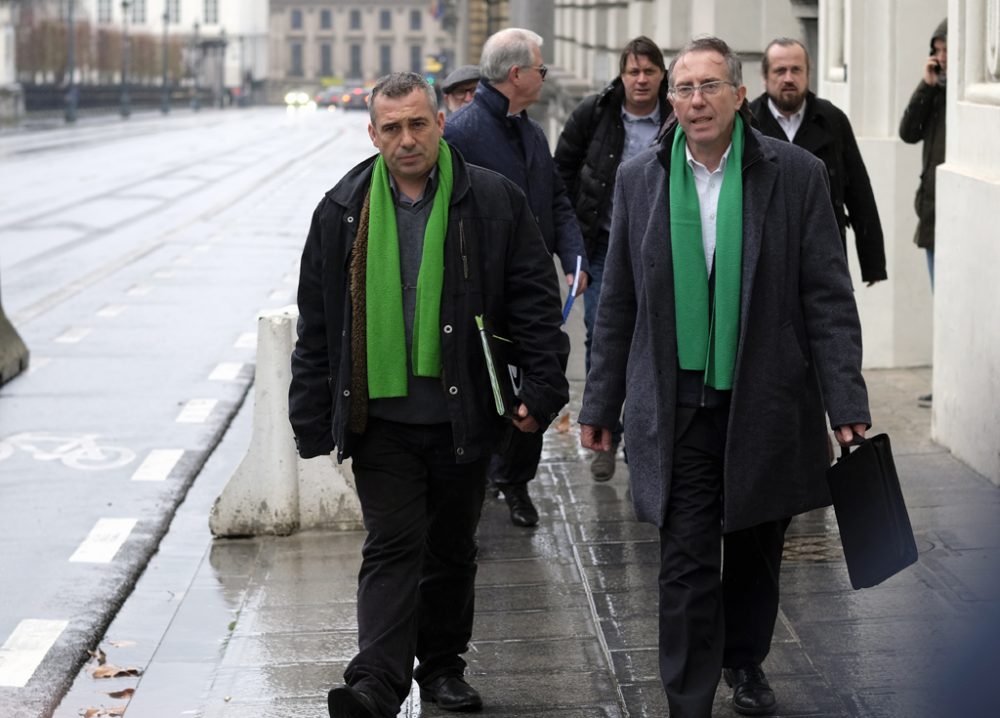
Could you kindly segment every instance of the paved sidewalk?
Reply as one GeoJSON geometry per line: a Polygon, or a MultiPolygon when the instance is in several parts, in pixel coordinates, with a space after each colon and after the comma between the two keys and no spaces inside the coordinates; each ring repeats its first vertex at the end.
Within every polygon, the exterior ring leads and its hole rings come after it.
{"type": "MultiPolygon", "coordinates": [[[[325,716],[325,691],[338,681],[355,648],[355,591],[362,533],[308,532],[289,537],[210,541],[206,510],[247,447],[250,407],[244,407],[225,441],[202,472],[163,545],[101,644],[111,664],[142,669],[142,677],[96,681],[85,668],[55,716],[75,716],[86,707],[124,705],[105,692],[134,687],[128,717],[203,716],[210,718],[325,716]]],[[[912,717],[943,714],[929,712],[924,689],[962,646],[964,633],[999,597],[995,570],[1000,552],[1000,490],[929,440],[931,412],[917,408],[915,398],[930,386],[929,369],[867,371],[877,431],[890,433],[920,552],[920,562],[876,589],[851,591],[831,510],[798,517],[790,530],[782,576],[782,605],[772,653],[765,665],[785,717],[912,717]]],[[[579,449],[574,423],[570,433],[548,432],[542,467],[532,488],[542,519],[536,531],[511,526],[504,502],[487,498],[480,533],[481,556],[474,637],[468,656],[471,683],[482,692],[487,716],[565,718],[667,716],[657,672],[657,532],[632,520],[625,465],[607,485],[591,481],[587,456],[579,449]]],[[[400,715],[431,718],[449,714],[412,696],[400,715]]],[[[733,716],[723,683],[713,716],[733,716]]],[[[575,416],[583,381],[573,380],[575,416]]]]}

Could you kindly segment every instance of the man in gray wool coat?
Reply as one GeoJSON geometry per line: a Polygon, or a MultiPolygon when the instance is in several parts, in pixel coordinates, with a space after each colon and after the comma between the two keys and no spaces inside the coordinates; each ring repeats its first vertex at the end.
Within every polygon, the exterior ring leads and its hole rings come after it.
{"type": "Polygon", "coordinates": [[[861,373],[861,333],[847,266],[823,164],[801,148],[766,137],[751,128],[739,60],[723,40],[708,37],[684,46],[669,67],[669,94],[678,121],[664,132],[661,144],[622,164],[616,182],[612,225],[587,383],[579,419],[583,447],[607,450],[624,399],[631,491],[638,519],[656,524],[660,531],[659,665],[671,718],[708,718],[721,672],[733,690],[733,709],[748,716],[774,713],[777,701],[760,666],[768,653],[776,617],[781,549],[790,516],[831,503],[823,477],[829,461],[826,416],[840,444],[849,444],[870,427],[867,393],[861,373]]]}

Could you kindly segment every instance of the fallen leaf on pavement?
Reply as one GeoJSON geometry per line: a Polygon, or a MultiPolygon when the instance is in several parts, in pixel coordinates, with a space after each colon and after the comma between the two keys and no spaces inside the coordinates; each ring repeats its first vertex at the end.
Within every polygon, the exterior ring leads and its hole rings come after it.
{"type": "Polygon", "coordinates": [[[570,414],[571,413],[567,412],[561,416],[555,427],[556,431],[560,433],[565,433],[569,431],[570,427],[570,414]]]}
{"type": "Polygon", "coordinates": [[[92,674],[94,678],[108,678],[128,676],[137,676],[141,675],[141,670],[133,667],[125,668],[120,667],[110,664],[106,664],[94,669],[92,674]]]}
{"type": "Polygon", "coordinates": [[[130,640],[114,640],[108,642],[112,647],[119,648],[123,648],[132,647],[137,645],[136,641],[130,640]]]}
{"type": "Polygon", "coordinates": [[[108,692],[106,693],[109,697],[117,699],[122,698],[130,698],[135,692],[135,688],[129,687],[121,690],[108,692]]]}

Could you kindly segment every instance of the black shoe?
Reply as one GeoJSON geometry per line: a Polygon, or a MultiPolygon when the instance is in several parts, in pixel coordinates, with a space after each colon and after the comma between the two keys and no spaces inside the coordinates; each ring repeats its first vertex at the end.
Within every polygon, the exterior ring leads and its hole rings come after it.
{"type": "Polygon", "coordinates": [[[532,527],[538,524],[539,515],[529,495],[527,485],[511,485],[503,487],[503,494],[509,508],[512,524],[523,527],[532,527]]]}
{"type": "Polygon", "coordinates": [[[928,394],[919,396],[917,402],[919,407],[926,408],[932,407],[932,394],[928,394]]]}
{"type": "Polygon", "coordinates": [[[478,692],[466,682],[462,676],[446,674],[438,677],[426,685],[420,687],[420,697],[422,701],[435,702],[441,709],[458,712],[479,712],[482,708],[482,699],[478,692]]]}
{"type": "Polygon", "coordinates": [[[732,700],[733,707],[736,712],[745,715],[767,715],[775,712],[777,705],[775,695],[769,684],[763,671],[759,665],[751,665],[736,669],[724,668],[723,674],[727,684],[734,689],[732,700]]]}
{"type": "Polygon", "coordinates": [[[607,481],[612,478],[615,472],[615,467],[616,461],[615,450],[603,451],[605,450],[597,450],[591,463],[591,472],[594,480],[600,482],[607,481]]]}
{"type": "Polygon", "coordinates": [[[379,718],[379,715],[371,698],[365,694],[348,686],[339,686],[330,690],[328,694],[328,710],[331,718],[379,718]]]}
{"type": "Polygon", "coordinates": [[[491,497],[495,499],[500,497],[501,489],[492,476],[488,476],[487,480],[486,489],[486,494],[491,497]]]}

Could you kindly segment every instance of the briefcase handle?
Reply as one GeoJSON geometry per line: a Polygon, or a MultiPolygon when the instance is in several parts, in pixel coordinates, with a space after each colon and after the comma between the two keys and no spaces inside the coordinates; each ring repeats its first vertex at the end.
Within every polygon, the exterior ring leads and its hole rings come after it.
{"type": "Polygon", "coordinates": [[[859,446],[865,443],[866,438],[855,433],[852,440],[849,445],[840,445],[841,454],[839,458],[837,458],[837,462],[841,461],[849,456],[851,452],[850,446],[859,446]]]}

